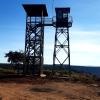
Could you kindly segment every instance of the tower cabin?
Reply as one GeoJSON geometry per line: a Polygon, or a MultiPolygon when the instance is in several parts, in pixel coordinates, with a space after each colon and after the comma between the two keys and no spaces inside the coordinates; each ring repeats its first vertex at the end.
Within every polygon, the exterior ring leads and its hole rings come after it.
{"type": "Polygon", "coordinates": [[[69,22],[69,18],[70,8],[55,8],[56,14],[56,27],[68,27],[66,28],[71,27],[71,22],[69,22]]]}

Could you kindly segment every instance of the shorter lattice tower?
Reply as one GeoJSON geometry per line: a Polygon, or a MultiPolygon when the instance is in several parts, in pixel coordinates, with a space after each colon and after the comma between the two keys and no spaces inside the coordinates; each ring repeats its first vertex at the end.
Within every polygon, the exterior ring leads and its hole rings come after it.
{"type": "Polygon", "coordinates": [[[69,15],[70,11],[70,8],[55,8],[56,14],[56,18],[55,29],[56,27],[55,38],[54,50],[53,59],[53,65],[54,67],[60,64],[60,66],[64,67],[66,64],[70,69],[70,45],[69,41],[70,43],[69,39],[70,41],[69,36],[69,28],[72,27],[72,19],[69,15]]]}

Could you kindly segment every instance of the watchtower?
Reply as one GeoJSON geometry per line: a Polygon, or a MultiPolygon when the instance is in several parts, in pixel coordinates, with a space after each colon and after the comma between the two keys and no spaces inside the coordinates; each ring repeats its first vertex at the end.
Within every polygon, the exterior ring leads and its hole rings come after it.
{"type": "Polygon", "coordinates": [[[62,65],[67,64],[69,67],[70,69],[70,45],[69,41],[70,43],[69,38],[69,29],[72,25],[72,20],[70,16],[69,17],[70,12],[70,8],[55,8],[56,14],[56,20],[55,25],[56,23],[55,28],[56,28],[55,37],[54,51],[53,58],[53,65],[55,66],[56,64],[60,64],[60,66],[64,66],[62,65]]]}
{"type": "Polygon", "coordinates": [[[24,70],[23,70],[25,74],[29,74],[27,73],[31,74],[30,73],[34,75],[40,75],[41,71],[41,68],[43,64],[43,56],[44,40],[44,25],[45,17],[48,16],[47,10],[46,9],[46,5],[42,4],[24,4],[23,6],[26,12],[26,27],[25,42],[25,57],[24,70]]]}

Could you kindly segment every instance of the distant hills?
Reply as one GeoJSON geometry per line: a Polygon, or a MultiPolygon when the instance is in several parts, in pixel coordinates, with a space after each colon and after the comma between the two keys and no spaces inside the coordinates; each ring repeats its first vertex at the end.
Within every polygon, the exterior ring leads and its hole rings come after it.
{"type": "MultiPolygon", "coordinates": [[[[83,72],[95,75],[99,77],[100,77],[100,67],[94,66],[83,66],[75,65],[71,65],[71,70],[78,71],[79,72],[83,72]]],[[[45,69],[46,67],[50,69],[52,68],[52,65],[44,65],[45,69]]],[[[62,69],[61,66],[57,65],[54,69],[58,69],[58,70],[62,69]]],[[[67,71],[68,68],[66,64],[64,67],[67,71]]]]}
{"type": "Polygon", "coordinates": [[[77,71],[89,73],[100,77],[100,67],[94,66],[71,66],[72,69],[77,71]]]}
{"type": "MultiPolygon", "coordinates": [[[[98,66],[99,67],[95,66],[83,66],[75,65],[71,65],[71,70],[79,72],[84,72],[82,73],[86,72],[84,73],[89,73],[97,76],[100,77],[100,67],[98,66]]],[[[54,68],[52,65],[44,64],[44,69],[49,70],[47,69],[52,70],[52,68],[56,70],[67,70],[68,68],[68,66],[66,65],[63,66],[63,69],[60,65],[56,65],[54,68]]],[[[4,67],[8,68],[12,66],[11,65],[6,63],[2,63],[4,64],[0,64],[0,67],[4,67]]],[[[22,65],[21,64],[21,66],[22,66],[22,65]]]]}

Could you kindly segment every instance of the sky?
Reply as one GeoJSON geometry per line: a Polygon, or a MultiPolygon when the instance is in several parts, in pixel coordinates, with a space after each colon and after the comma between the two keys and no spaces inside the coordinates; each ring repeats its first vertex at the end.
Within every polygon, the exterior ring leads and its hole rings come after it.
{"type": "MultiPolygon", "coordinates": [[[[100,12],[99,14],[100,8],[100,0],[0,0],[0,63],[5,63],[8,61],[7,60],[4,56],[6,55],[4,54],[8,52],[11,50],[15,51],[16,50],[24,50],[25,40],[25,22],[26,14],[22,6],[22,4],[27,4],[34,3],[32,4],[39,3],[45,3],[47,7],[48,14],[49,14],[48,18],[50,18],[53,16],[55,16],[55,7],[70,7],[71,9],[70,15],[73,17],[73,25],[70,29],[70,47],[71,61],[71,65],[77,65],[96,66],[100,66],[100,12]],[[55,3],[52,5],[53,1],[55,3]],[[51,9],[52,7],[53,9],[53,10],[51,9]]],[[[54,41],[55,29],[52,27],[47,27],[45,28],[44,47],[44,63],[47,64],[51,64],[53,63],[53,59],[54,41]]]]}

